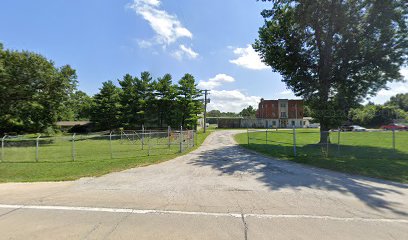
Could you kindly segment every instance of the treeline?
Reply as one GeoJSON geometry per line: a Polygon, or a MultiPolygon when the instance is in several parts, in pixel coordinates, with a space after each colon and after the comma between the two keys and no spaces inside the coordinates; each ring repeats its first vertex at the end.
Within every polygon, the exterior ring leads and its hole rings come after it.
{"type": "Polygon", "coordinates": [[[367,105],[356,108],[350,110],[348,118],[349,118],[350,122],[366,127],[370,127],[374,128],[379,127],[382,125],[392,123],[396,121],[408,122],[408,93],[403,94],[398,94],[390,98],[384,105],[369,103],[367,105]]]}
{"type": "Polygon", "coordinates": [[[118,87],[111,81],[104,82],[98,93],[92,97],[77,89],[77,72],[68,65],[60,67],[55,66],[54,62],[39,54],[27,51],[16,51],[4,49],[0,42],[0,133],[8,133],[13,132],[17,133],[54,132],[56,121],[69,120],[90,120],[94,122],[93,130],[107,130],[121,127],[130,129],[139,128],[143,125],[153,127],[165,127],[169,125],[177,128],[181,125],[186,128],[194,128],[197,122],[198,116],[202,111],[202,104],[199,99],[202,95],[192,75],[186,74],[179,80],[177,84],[173,84],[171,75],[167,74],[154,80],[148,72],[143,72],[138,78],[127,73],[123,78],[118,80],[118,87]]]}
{"type": "MultiPolygon", "coordinates": [[[[212,110],[207,113],[207,117],[217,118],[220,117],[236,117],[255,118],[256,116],[256,110],[254,107],[250,106],[249,106],[246,108],[242,109],[239,113],[231,112],[222,112],[218,110],[212,110]]],[[[214,121],[207,121],[211,123],[214,121]]]]}
{"type": "Polygon", "coordinates": [[[199,99],[202,95],[201,91],[197,88],[194,77],[190,74],[186,74],[179,80],[177,85],[172,83],[172,77],[169,73],[155,80],[154,81],[149,72],[142,72],[140,77],[133,76],[126,74],[122,79],[118,80],[120,87],[118,87],[111,81],[104,82],[99,92],[93,97],[93,108],[91,112],[91,121],[95,123],[98,129],[112,129],[122,127],[129,129],[137,129],[142,126],[165,127],[170,126],[179,128],[181,126],[191,129],[196,127],[198,116],[202,111],[202,103],[199,99]]]}
{"type": "MultiPolygon", "coordinates": [[[[342,124],[354,124],[359,125],[370,128],[377,128],[383,125],[398,122],[408,124],[408,93],[403,94],[398,94],[391,97],[389,101],[388,101],[383,104],[375,104],[372,102],[349,109],[351,110],[346,114],[347,121],[342,124]]],[[[311,110],[307,105],[307,101],[305,104],[305,116],[309,116],[313,114],[311,110]]]]}

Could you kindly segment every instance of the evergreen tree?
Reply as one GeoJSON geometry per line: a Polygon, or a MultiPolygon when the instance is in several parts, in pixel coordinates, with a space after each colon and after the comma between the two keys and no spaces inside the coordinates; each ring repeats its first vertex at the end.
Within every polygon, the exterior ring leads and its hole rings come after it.
{"type": "Polygon", "coordinates": [[[153,85],[152,78],[149,72],[146,71],[141,73],[141,78],[135,78],[135,87],[137,103],[137,124],[141,125],[145,125],[149,123],[154,122],[154,118],[156,117],[154,113],[154,102],[153,85]]]}
{"type": "Polygon", "coordinates": [[[172,77],[170,74],[166,74],[162,77],[157,79],[154,83],[155,103],[158,119],[157,123],[159,127],[163,127],[163,124],[172,125],[170,126],[175,126],[178,124],[174,121],[175,113],[176,101],[177,91],[177,87],[172,84],[172,77]]]}
{"type": "Polygon", "coordinates": [[[120,109],[121,111],[120,99],[121,89],[115,86],[111,80],[106,82],[102,83],[102,88],[100,88],[100,92],[94,96],[94,103],[93,110],[91,116],[91,121],[95,122],[95,123],[99,129],[108,130],[112,130],[121,126],[121,114],[120,109]]]}
{"type": "Polygon", "coordinates": [[[201,102],[198,98],[202,96],[202,94],[198,88],[197,90],[197,85],[194,78],[191,74],[186,74],[179,80],[178,93],[177,99],[178,101],[178,108],[179,114],[178,114],[180,121],[181,126],[185,128],[193,129],[196,125],[198,120],[198,116],[203,110],[203,106],[201,102]]]}
{"type": "Polygon", "coordinates": [[[121,117],[122,121],[127,128],[135,128],[138,120],[138,114],[139,109],[138,96],[136,90],[136,79],[129,74],[126,74],[122,80],[118,80],[122,90],[120,95],[121,109],[121,117]]]}

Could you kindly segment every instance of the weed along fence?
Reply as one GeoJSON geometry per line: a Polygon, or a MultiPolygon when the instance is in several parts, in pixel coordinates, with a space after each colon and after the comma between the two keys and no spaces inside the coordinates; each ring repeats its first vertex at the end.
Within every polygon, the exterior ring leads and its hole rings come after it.
{"type": "Polygon", "coordinates": [[[34,137],[26,136],[4,136],[1,140],[1,147],[0,162],[56,162],[79,161],[89,161],[120,158],[133,158],[143,156],[170,154],[176,154],[184,151],[196,145],[196,132],[193,130],[183,130],[182,128],[175,130],[169,128],[164,130],[127,130],[112,132],[102,132],[83,135],[75,134],[63,136],[48,137],[39,135],[34,137]]]}
{"type": "Polygon", "coordinates": [[[323,132],[329,135],[326,142],[320,143],[320,134],[319,130],[307,129],[247,129],[247,144],[253,149],[269,153],[274,156],[282,158],[289,158],[308,159],[309,157],[330,158],[365,159],[374,158],[379,159],[384,158],[392,158],[404,160],[408,160],[408,131],[377,131],[355,132],[349,132],[333,131],[323,132]]]}

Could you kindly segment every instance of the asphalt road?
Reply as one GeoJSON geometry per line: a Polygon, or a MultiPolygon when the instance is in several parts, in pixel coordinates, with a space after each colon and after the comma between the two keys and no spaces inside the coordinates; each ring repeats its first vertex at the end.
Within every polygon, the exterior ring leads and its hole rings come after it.
{"type": "Polygon", "coordinates": [[[232,138],[234,131],[217,131],[209,136],[200,148],[184,156],[160,164],[113,173],[97,178],[86,178],[70,182],[40,183],[14,183],[0,184],[0,239],[270,239],[408,239],[408,185],[339,173],[305,166],[285,161],[274,160],[243,149],[237,146],[232,138]]]}

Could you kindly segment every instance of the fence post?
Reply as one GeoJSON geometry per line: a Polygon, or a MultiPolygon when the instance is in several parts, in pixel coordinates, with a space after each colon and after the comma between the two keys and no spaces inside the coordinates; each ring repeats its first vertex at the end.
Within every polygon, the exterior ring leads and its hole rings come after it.
{"type": "Polygon", "coordinates": [[[182,146],[183,140],[183,128],[181,125],[180,130],[180,139],[179,137],[180,141],[180,154],[183,150],[182,146]]]}
{"type": "Polygon", "coordinates": [[[168,135],[168,147],[170,150],[170,145],[171,141],[170,136],[171,129],[169,125],[168,127],[167,133],[168,135]]]}
{"type": "Polygon", "coordinates": [[[326,155],[327,159],[329,156],[329,149],[330,137],[330,133],[331,132],[327,131],[326,144],[326,155]]]}
{"type": "Polygon", "coordinates": [[[75,154],[75,139],[76,133],[74,133],[72,137],[72,159],[74,162],[76,157],[75,154]]]}
{"type": "Polygon", "coordinates": [[[394,151],[395,151],[396,147],[395,146],[395,129],[392,129],[392,143],[394,151]]]}
{"type": "Polygon", "coordinates": [[[148,140],[148,156],[150,156],[150,152],[151,148],[150,143],[151,134],[151,130],[149,131],[148,140]]]}
{"type": "Polygon", "coordinates": [[[293,127],[293,142],[294,150],[293,148],[294,152],[294,156],[296,157],[296,130],[294,126],[293,127]]]}
{"type": "Polygon", "coordinates": [[[195,130],[195,134],[194,135],[195,137],[194,142],[195,140],[194,145],[195,146],[196,146],[198,142],[198,132],[199,131],[195,130]]]}
{"type": "Polygon", "coordinates": [[[249,128],[247,128],[247,140],[248,146],[250,143],[249,130],[249,128]]]}
{"type": "Polygon", "coordinates": [[[1,158],[0,162],[3,162],[4,160],[4,142],[7,136],[6,134],[2,139],[1,142],[1,158]]]}
{"type": "Polygon", "coordinates": [[[186,133],[186,139],[187,137],[186,141],[187,145],[187,150],[190,146],[190,142],[191,144],[190,139],[190,130],[187,130],[186,133]]]}
{"type": "Polygon", "coordinates": [[[142,150],[144,150],[144,138],[145,132],[144,125],[142,125],[142,140],[141,138],[142,146],[142,150]]]}
{"type": "Polygon", "coordinates": [[[340,137],[341,131],[340,133],[340,128],[338,128],[338,150],[337,148],[338,152],[339,155],[340,152],[340,137]]]}
{"type": "Polygon", "coordinates": [[[266,144],[268,144],[268,128],[266,128],[266,144]]]}
{"type": "Polygon", "coordinates": [[[195,137],[196,133],[195,135],[195,130],[192,130],[192,145],[194,148],[195,144],[195,137]]]}
{"type": "Polygon", "coordinates": [[[40,133],[36,139],[36,162],[40,161],[39,160],[39,139],[41,135],[40,133]]]}
{"type": "Polygon", "coordinates": [[[109,136],[109,140],[110,154],[110,158],[113,159],[113,155],[112,142],[112,131],[111,131],[109,136]]]}

